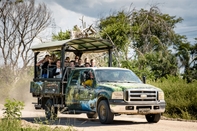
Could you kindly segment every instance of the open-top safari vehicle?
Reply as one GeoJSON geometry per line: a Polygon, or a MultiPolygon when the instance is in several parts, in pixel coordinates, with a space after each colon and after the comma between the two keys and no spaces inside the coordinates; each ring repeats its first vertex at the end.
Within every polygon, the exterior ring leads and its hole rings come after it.
{"type": "MultiPolygon", "coordinates": [[[[120,68],[111,67],[113,46],[110,41],[96,38],[80,38],[76,39],[72,39],[61,41],[56,41],[47,43],[43,43],[38,45],[33,46],[32,49],[35,55],[34,58],[34,77],[31,83],[30,88],[30,93],[32,93],[33,97],[37,97],[37,102],[33,104],[35,104],[35,109],[44,109],[47,119],[53,119],[57,116],[58,112],[68,114],[75,114],[86,113],[88,118],[95,118],[99,117],[100,122],[104,124],[113,122],[114,116],[123,114],[132,115],[145,115],[148,122],[152,122],[154,123],[159,121],[162,113],[165,111],[165,105],[164,94],[162,90],[151,85],[146,84],[141,81],[131,70],[120,68]],[[108,52],[108,67],[78,67],[72,68],[64,66],[64,62],[66,55],[69,51],[80,57],[82,57],[84,53],[93,53],[108,52]],[[60,78],[48,78],[50,77],[43,78],[41,74],[42,70],[36,66],[38,56],[42,51],[55,52],[59,52],[61,61],[62,77],[60,78]],[[90,78],[90,72],[92,76],[91,80],[92,84],[88,86],[84,86],[85,81],[90,78]]],[[[50,76],[51,69],[47,67],[47,76],[50,76]]]]}

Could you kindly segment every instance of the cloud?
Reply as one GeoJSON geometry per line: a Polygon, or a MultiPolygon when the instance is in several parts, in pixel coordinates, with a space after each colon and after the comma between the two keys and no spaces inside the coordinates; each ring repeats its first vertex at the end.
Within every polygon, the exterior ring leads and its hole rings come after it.
{"type": "MultiPolygon", "coordinates": [[[[130,7],[128,6],[132,4],[133,3],[129,0],[65,0],[67,1],[60,0],[56,0],[54,1],[58,4],[64,8],[68,10],[83,14],[86,16],[96,18],[102,14],[107,14],[111,11],[114,10],[119,10],[126,7],[130,7]]],[[[53,0],[50,0],[51,2],[55,0],[53,0]]],[[[142,2],[138,2],[136,3],[140,3],[142,2]]]]}
{"type": "MultiPolygon", "coordinates": [[[[193,30],[197,30],[197,11],[196,4],[197,6],[197,1],[191,0],[167,0],[163,1],[157,0],[132,0],[134,1],[126,0],[36,0],[39,2],[43,2],[47,4],[52,11],[54,15],[55,20],[58,26],[60,26],[63,30],[63,28],[70,29],[75,25],[81,25],[81,21],[78,19],[84,16],[84,20],[88,22],[90,24],[94,23],[94,21],[104,16],[106,16],[116,11],[119,11],[123,9],[129,9],[131,6],[131,9],[136,8],[134,9],[140,10],[141,8],[145,9],[149,9],[150,7],[154,5],[158,6],[162,13],[168,14],[171,16],[181,17],[185,20],[180,24],[177,24],[177,28],[176,29],[177,33],[180,32],[184,32],[193,30]]],[[[197,37],[197,33],[196,32],[192,32],[192,36],[190,31],[190,34],[187,35],[192,38],[197,37]]]]}
{"type": "Polygon", "coordinates": [[[98,18],[101,15],[107,15],[112,11],[117,11],[123,9],[127,9],[132,5],[131,7],[134,8],[138,9],[138,10],[142,8],[147,9],[149,9],[152,5],[156,5],[160,8],[162,12],[167,13],[171,15],[176,15],[177,17],[181,17],[185,19],[188,23],[189,24],[195,24],[195,22],[187,21],[190,18],[195,18],[197,15],[197,11],[196,4],[197,6],[197,1],[191,0],[182,0],[180,3],[180,0],[172,0],[174,1],[168,0],[162,2],[158,0],[132,0],[134,1],[126,0],[51,0],[49,1],[54,1],[61,6],[67,10],[69,10],[77,13],[82,14],[86,16],[94,18],[98,18]]]}
{"type": "MultiPolygon", "coordinates": [[[[95,20],[95,18],[90,17],[86,16],[82,13],[80,13],[70,10],[67,9],[62,7],[61,5],[52,1],[50,1],[49,0],[50,4],[48,4],[48,9],[49,7],[52,13],[52,17],[54,18],[54,21],[56,25],[57,30],[63,30],[61,31],[70,30],[75,26],[73,25],[82,25],[82,23],[80,19],[82,19],[83,16],[85,16],[84,19],[84,21],[88,21],[90,26],[95,20]]],[[[88,23],[87,24],[88,26],[88,23]]]]}

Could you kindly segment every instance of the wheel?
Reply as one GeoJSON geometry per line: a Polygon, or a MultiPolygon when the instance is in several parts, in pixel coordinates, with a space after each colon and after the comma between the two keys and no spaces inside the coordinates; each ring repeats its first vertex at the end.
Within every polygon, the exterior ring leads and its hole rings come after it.
{"type": "Polygon", "coordinates": [[[144,115],[146,116],[146,120],[150,123],[156,123],[160,120],[161,116],[161,114],[147,114],[149,115],[144,115]]]}
{"type": "Polygon", "coordinates": [[[54,120],[57,116],[58,109],[56,106],[55,108],[51,99],[48,99],[45,105],[45,112],[46,118],[50,120],[54,120]]]}
{"type": "Polygon", "coordinates": [[[102,100],[99,104],[98,109],[98,113],[99,119],[102,124],[108,124],[113,122],[114,115],[110,110],[109,106],[106,100],[102,100]]]}
{"type": "Polygon", "coordinates": [[[97,113],[92,114],[88,113],[86,114],[88,118],[95,118],[96,119],[98,115],[97,113]]]}

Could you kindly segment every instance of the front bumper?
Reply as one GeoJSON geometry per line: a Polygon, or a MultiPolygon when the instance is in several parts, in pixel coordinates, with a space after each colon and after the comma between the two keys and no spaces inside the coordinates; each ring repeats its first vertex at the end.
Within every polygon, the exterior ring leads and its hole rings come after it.
{"type": "Polygon", "coordinates": [[[147,114],[155,114],[162,113],[166,110],[165,109],[166,104],[164,100],[160,101],[152,102],[142,102],[144,103],[136,102],[138,103],[134,102],[126,102],[123,100],[109,100],[109,105],[112,113],[123,114],[131,114],[129,115],[136,114],[140,114],[138,115],[147,114]]]}

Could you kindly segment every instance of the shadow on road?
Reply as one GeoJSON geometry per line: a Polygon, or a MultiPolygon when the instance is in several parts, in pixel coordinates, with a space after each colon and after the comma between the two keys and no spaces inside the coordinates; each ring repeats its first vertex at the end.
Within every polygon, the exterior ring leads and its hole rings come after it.
{"type": "Polygon", "coordinates": [[[125,125],[142,124],[147,124],[147,122],[138,122],[130,121],[118,120],[114,120],[112,124],[101,124],[99,120],[100,119],[92,119],[84,118],[68,117],[59,117],[55,120],[51,120],[49,121],[45,119],[47,118],[41,117],[23,117],[22,119],[29,122],[34,123],[40,123],[48,125],[48,124],[51,125],[58,125],[67,126],[84,127],[91,127],[102,126],[100,125],[105,126],[118,126],[125,125]]]}

